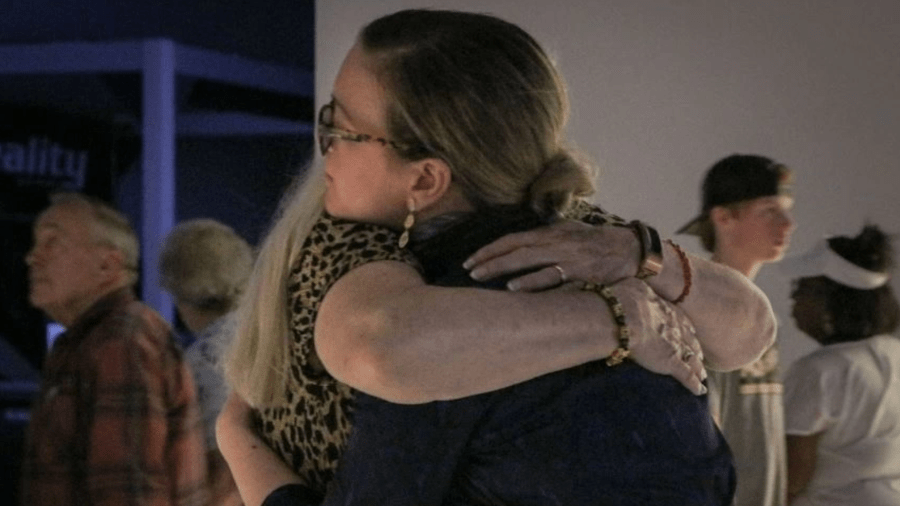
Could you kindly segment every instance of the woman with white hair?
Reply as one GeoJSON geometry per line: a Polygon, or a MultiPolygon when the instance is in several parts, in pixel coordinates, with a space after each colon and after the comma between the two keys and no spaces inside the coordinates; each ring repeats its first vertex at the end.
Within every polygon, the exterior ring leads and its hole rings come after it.
{"type": "Polygon", "coordinates": [[[203,218],[179,222],[166,237],[159,259],[160,285],[173,296],[180,319],[194,336],[194,340],[186,349],[185,357],[193,374],[205,430],[208,453],[209,476],[211,483],[212,505],[224,506],[239,505],[241,501],[229,469],[220,452],[215,437],[215,421],[228,395],[228,388],[219,362],[228,339],[233,333],[233,321],[228,319],[243,293],[252,270],[253,256],[251,246],[229,226],[216,220],[203,218]]]}

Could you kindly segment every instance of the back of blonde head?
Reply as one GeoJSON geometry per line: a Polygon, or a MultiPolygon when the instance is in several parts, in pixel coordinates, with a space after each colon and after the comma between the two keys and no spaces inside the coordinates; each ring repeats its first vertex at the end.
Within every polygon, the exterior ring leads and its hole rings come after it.
{"type": "MultiPolygon", "coordinates": [[[[362,29],[358,40],[385,92],[388,105],[387,129],[390,137],[408,147],[397,151],[401,157],[413,161],[432,157],[442,159],[450,166],[454,182],[476,208],[498,205],[526,205],[547,216],[562,213],[574,198],[593,193],[593,168],[577,159],[564,143],[564,129],[568,113],[568,100],[565,85],[553,63],[533,38],[517,26],[488,15],[436,10],[405,10],[377,19],[362,29]]],[[[226,374],[234,389],[255,406],[284,401],[290,332],[287,286],[289,271],[298,251],[322,209],[323,179],[318,169],[286,195],[274,225],[261,248],[248,289],[238,308],[238,332],[226,362],[226,374]]]]}
{"type": "Polygon", "coordinates": [[[565,142],[564,134],[569,105],[566,86],[554,63],[534,39],[518,26],[489,15],[444,10],[405,10],[375,20],[362,30],[358,40],[371,62],[372,69],[384,87],[389,108],[388,127],[390,137],[412,148],[399,153],[411,160],[434,157],[444,160],[451,168],[455,182],[475,207],[526,204],[542,214],[555,214],[565,210],[574,196],[584,196],[593,193],[593,168],[578,157],[565,142]]]}

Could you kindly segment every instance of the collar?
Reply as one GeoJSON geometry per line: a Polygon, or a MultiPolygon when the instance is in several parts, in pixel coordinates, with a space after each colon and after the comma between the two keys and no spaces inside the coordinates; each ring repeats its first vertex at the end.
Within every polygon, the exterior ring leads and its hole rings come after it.
{"type": "Polygon", "coordinates": [[[113,290],[99,299],[76,319],[74,323],[66,331],[73,335],[82,335],[95,325],[113,310],[117,307],[124,305],[136,300],[132,287],[128,286],[113,290]]]}

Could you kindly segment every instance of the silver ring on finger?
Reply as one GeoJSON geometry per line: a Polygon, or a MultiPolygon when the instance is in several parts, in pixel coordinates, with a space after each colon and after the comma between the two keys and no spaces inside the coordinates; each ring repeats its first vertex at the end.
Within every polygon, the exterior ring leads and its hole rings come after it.
{"type": "Polygon", "coordinates": [[[563,284],[567,282],[567,276],[563,268],[559,265],[555,263],[552,267],[556,269],[558,271],[560,279],[560,284],[563,284]]]}
{"type": "Polygon", "coordinates": [[[694,350],[688,349],[683,352],[682,357],[681,356],[682,361],[687,362],[697,354],[693,351],[694,350]]]}

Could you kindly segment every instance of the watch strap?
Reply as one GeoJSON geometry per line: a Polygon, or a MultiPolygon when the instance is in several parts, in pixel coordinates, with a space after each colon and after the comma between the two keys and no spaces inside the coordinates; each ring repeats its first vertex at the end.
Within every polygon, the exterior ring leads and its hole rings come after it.
{"type": "Polygon", "coordinates": [[[644,223],[638,220],[634,220],[628,224],[636,235],[640,244],[641,252],[640,260],[636,277],[643,280],[660,273],[663,267],[663,246],[658,232],[655,228],[644,223]]]}

